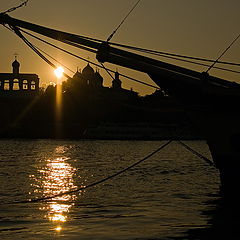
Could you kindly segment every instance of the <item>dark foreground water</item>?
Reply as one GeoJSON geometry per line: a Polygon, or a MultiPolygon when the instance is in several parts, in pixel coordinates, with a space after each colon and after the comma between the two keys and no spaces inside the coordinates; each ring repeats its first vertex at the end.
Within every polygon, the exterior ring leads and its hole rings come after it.
{"type": "MultiPolygon", "coordinates": [[[[203,231],[212,227],[212,213],[215,209],[219,190],[219,176],[217,170],[187,151],[178,143],[174,142],[145,162],[112,180],[84,191],[67,195],[43,202],[14,204],[12,202],[45,197],[92,183],[122,169],[146,156],[165,142],[161,141],[68,141],[43,140],[0,140],[0,239],[142,239],[187,239],[193,237],[191,231],[203,231]]],[[[204,141],[191,141],[185,143],[211,159],[208,147],[204,141]]]]}

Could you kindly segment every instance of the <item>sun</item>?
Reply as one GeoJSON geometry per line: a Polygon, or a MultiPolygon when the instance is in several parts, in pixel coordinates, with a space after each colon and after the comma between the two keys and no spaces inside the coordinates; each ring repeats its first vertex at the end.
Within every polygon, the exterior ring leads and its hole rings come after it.
{"type": "Polygon", "coordinates": [[[58,79],[62,78],[63,77],[64,69],[61,67],[57,67],[54,71],[55,74],[58,79]]]}

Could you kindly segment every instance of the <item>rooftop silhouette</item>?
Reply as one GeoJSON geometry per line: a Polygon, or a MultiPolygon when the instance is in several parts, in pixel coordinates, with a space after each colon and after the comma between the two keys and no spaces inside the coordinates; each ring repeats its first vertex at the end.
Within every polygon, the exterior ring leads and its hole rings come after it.
{"type": "Polygon", "coordinates": [[[12,64],[12,72],[10,73],[0,73],[0,96],[18,96],[22,97],[29,96],[34,96],[38,94],[39,88],[39,78],[37,74],[20,73],[20,65],[15,56],[15,59],[12,64]]]}

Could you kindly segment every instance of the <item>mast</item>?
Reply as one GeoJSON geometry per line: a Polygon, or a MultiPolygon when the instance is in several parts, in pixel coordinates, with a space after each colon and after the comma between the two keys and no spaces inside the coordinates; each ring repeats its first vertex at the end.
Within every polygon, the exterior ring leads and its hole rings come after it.
{"type": "Polygon", "coordinates": [[[11,26],[23,28],[59,41],[64,42],[68,41],[82,45],[88,47],[93,50],[97,51],[97,59],[101,62],[108,62],[130,68],[139,71],[147,73],[150,72],[157,72],[161,69],[162,71],[165,70],[176,73],[185,75],[191,78],[199,78],[201,73],[184,68],[174,65],[166,63],[150,58],[133,53],[112,47],[108,43],[104,41],[94,41],[93,39],[53,29],[45,27],[35,24],[17,19],[13,18],[6,14],[0,14],[0,24],[7,24],[11,26]]]}
{"type": "Polygon", "coordinates": [[[208,84],[210,84],[215,88],[224,88],[229,89],[238,87],[236,83],[229,82],[225,80],[204,74],[185,68],[164,62],[158,60],[110,46],[108,42],[77,35],[45,27],[39,25],[13,18],[6,14],[0,14],[0,23],[9,25],[12,29],[17,28],[23,28],[56,40],[66,43],[72,43],[77,47],[83,47],[87,50],[96,53],[97,60],[102,63],[107,62],[142,72],[147,73],[154,81],[159,86],[174,95],[188,95],[184,97],[193,97],[198,95],[200,90],[199,89],[207,79],[208,84]],[[193,94],[188,93],[192,90],[193,94]]]}

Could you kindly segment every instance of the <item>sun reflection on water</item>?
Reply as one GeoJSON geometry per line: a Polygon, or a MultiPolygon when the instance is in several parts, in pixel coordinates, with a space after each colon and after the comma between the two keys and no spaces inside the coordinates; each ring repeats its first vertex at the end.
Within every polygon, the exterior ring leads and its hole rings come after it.
{"type": "Polygon", "coordinates": [[[58,232],[59,232],[63,229],[59,226],[54,229],[58,232]]]}
{"type": "MultiPolygon", "coordinates": [[[[47,197],[55,195],[75,189],[77,187],[74,183],[73,177],[76,171],[68,162],[70,158],[62,157],[56,157],[58,158],[48,159],[45,164],[38,166],[38,176],[30,175],[31,178],[34,178],[35,182],[36,183],[32,185],[35,187],[34,193],[41,194],[41,197],[47,197]]],[[[56,224],[55,230],[59,231],[63,230],[61,224],[67,221],[67,217],[69,210],[74,204],[76,198],[76,194],[69,194],[60,196],[53,198],[50,202],[46,202],[44,206],[39,209],[47,212],[45,217],[55,224],[56,224]]],[[[61,148],[57,148],[56,152],[62,150],[61,148]]]]}

